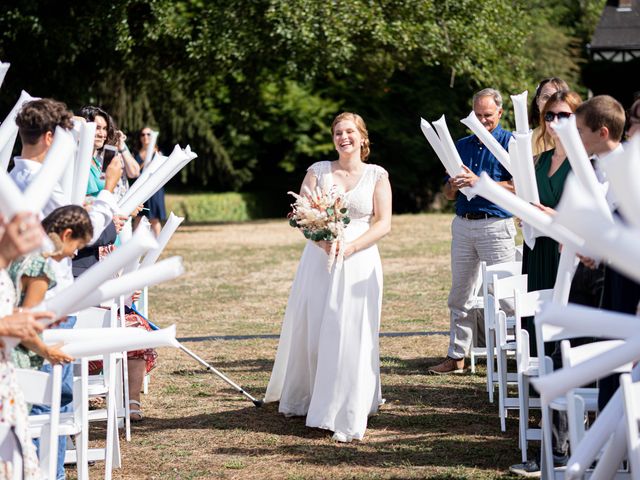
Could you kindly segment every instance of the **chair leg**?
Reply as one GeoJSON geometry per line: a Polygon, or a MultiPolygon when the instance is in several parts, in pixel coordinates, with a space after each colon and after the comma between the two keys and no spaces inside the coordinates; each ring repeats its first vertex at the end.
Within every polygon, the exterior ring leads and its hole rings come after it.
{"type": "Polygon", "coordinates": [[[540,469],[541,467],[542,478],[549,479],[554,479],[554,467],[552,450],[551,411],[549,407],[541,406],[542,416],[541,456],[541,462],[540,469]]]}
{"type": "Polygon", "coordinates": [[[499,410],[501,430],[502,432],[506,432],[506,413],[505,402],[507,386],[506,383],[506,362],[503,362],[504,352],[499,347],[497,350],[498,384],[498,388],[499,410]]]}
{"type": "Polygon", "coordinates": [[[129,402],[130,396],[129,391],[128,366],[127,353],[123,352],[122,369],[123,397],[125,417],[125,438],[127,442],[131,442],[131,430],[130,407],[129,402]]]}
{"type": "Polygon", "coordinates": [[[494,403],[494,373],[495,351],[495,339],[493,329],[489,329],[486,334],[487,362],[486,360],[487,368],[487,387],[489,398],[490,403],[494,403]]]}
{"type": "Polygon", "coordinates": [[[473,350],[470,353],[470,372],[473,374],[475,374],[475,362],[476,364],[475,351],[474,353],[473,350]]]}
{"type": "Polygon", "coordinates": [[[520,446],[521,450],[522,462],[527,463],[527,455],[528,443],[527,434],[529,418],[529,404],[528,379],[523,375],[518,375],[518,388],[519,408],[520,406],[519,414],[520,446]]]}
{"type": "Polygon", "coordinates": [[[150,381],[150,376],[151,375],[147,374],[144,376],[143,385],[143,394],[147,395],[148,393],[148,388],[150,381]]]}

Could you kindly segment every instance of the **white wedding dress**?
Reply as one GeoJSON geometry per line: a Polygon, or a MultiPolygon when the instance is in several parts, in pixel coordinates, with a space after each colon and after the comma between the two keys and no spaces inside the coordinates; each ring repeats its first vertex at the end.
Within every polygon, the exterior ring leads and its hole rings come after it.
{"type": "MultiPolygon", "coordinates": [[[[376,244],[346,258],[341,268],[334,265],[330,274],[327,270],[327,253],[310,240],[304,249],[289,296],[274,366],[265,397],[265,402],[279,401],[279,412],[292,416],[306,415],[306,425],[333,431],[349,440],[362,439],[366,429],[368,415],[376,413],[382,401],[380,383],[378,342],[383,282],[380,258],[376,244]]],[[[351,220],[345,229],[346,242],[356,239],[369,228],[373,212],[373,193],[377,181],[388,174],[381,166],[366,164],[358,184],[345,195],[351,220]]],[[[330,187],[334,184],[331,172],[331,161],[316,162],[309,168],[316,176],[321,187],[330,187]]]]}

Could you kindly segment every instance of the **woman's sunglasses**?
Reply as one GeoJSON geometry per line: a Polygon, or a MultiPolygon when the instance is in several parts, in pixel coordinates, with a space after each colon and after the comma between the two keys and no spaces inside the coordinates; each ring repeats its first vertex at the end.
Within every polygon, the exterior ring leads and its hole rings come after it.
{"type": "Polygon", "coordinates": [[[569,118],[572,114],[573,113],[565,112],[546,112],[544,116],[544,120],[547,122],[553,122],[555,118],[561,119],[565,119],[569,118]]]}

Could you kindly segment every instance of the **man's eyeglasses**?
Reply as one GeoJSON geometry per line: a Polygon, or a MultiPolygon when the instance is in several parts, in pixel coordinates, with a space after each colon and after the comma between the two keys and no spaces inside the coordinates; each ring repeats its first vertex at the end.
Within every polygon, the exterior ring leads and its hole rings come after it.
{"type": "Polygon", "coordinates": [[[566,119],[568,118],[573,114],[569,112],[546,112],[544,116],[544,120],[547,122],[553,122],[555,118],[562,119],[566,119]]]}

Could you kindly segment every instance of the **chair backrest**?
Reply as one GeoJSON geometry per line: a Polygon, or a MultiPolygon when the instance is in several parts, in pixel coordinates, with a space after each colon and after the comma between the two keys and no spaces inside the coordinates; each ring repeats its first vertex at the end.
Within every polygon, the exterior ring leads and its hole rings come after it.
{"type": "Polygon", "coordinates": [[[27,403],[42,405],[51,406],[55,388],[54,375],[36,370],[26,369],[16,369],[16,380],[23,393],[24,398],[27,403]]]}
{"type": "Polygon", "coordinates": [[[496,308],[498,308],[500,299],[501,300],[509,299],[514,297],[514,292],[527,292],[527,274],[519,274],[506,277],[500,278],[495,274],[493,274],[493,296],[495,300],[496,308]]]}
{"type": "Polygon", "coordinates": [[[493,297],[493,284],[494,278],[503,278],[521,274],[522,266],[522,262],[505,262],[497,264],[489,265],[482,260],[480,270],[481,270],[482,288],[483,303],[485,320],[489,326],[493,325],[495,321],[494,315],[497,310],[493,297]]]}
{"type": "Polygon", "coordinates": [[[76,323],[74,328],[111,328],[117,326],[117,305],[113,304],[110,309],[95,307],[91,307],[78,313],[76,323]]]}
{"type": "Polygon", "coordinates": [[[639,428],[640,416],[640,382],[633,382],[630,374],[624,374],[620,376],[620,381],[623,398],[623,403],[625,415],[625,419],[627,447],[627,454],[633,472],[640,472],[640,432],[639,428]]]}
{"type": "Polygon", "coordinates": [[[516,346],[516,359],[519,372],[528,367],[530,358],[529,337],[529,333],[522,328],[522,318],[529,317],[535,317],[540,311],[545,302],[551,301],[553,294],[553,289],[547,289],[529,292],[516,291],[514,299],[515,324],[516,346]]]}

